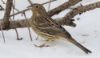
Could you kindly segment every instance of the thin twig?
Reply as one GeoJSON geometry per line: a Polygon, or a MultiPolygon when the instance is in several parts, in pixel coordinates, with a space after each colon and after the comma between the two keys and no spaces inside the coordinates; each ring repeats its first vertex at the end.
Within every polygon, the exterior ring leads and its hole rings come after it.
{"type": "Polygon", "coordinates": [[[13,4],[12,6],[18,13],[19,11],[16,7],[15,9],[15,4],[13,4]]]}
{"type": "Polygon", "coordinates": [[[41,4],[43,5],[49,3],[56,1],[57,0],[54,0],[50,1],[47,2],[41,4]]]}
{"type": "Polygon", "coordinates": [[[22,14],[24,15],[27,22],[28,30],[29,30],[30,40],[33,41],[32,38],[30,29],[29,25],[25,12],[22,14]]]}
{"type": "MultiPolygon", "coordinates": [[[[15,9],[14,3],[12,6],[15,10],[19,12],[19,11],[16,7],[15,9]]],[[[2,0],[1,0],[3,4],[7,4],[2,0]]]]}
{"type": "MultiPolygon", "coordinates": [[[[48,12],[50,9],[51,2],[50,2],[48,6],[48,12]]],[[[51,1],[52,1],[53,0],[49,0],[51,1]]]]}
{"type": "Polygon", "coordinates": [[[51,17],[56,14],[58,14],[68,8],[75,5],[76,4],[81,1],[83,0],[70,0],[57,7],[53,9],[48,12],[48,15],[51,17]]]}
{"type": "Polygon", "coordinates": [[[3,4],[7,4],[2,0],[1,0],[3,4]]]}
{"type": "MultiPolygon", "coordinates": [[[[15,0],[13,2],[12,10],[13,8],[13,14],[14,14],[14,10],[15,4],[15,0]]],[[[15,17],[14,15],[13,17],[13,22],[15,18],[15,17]]]]}
{"type": "MultiPolygon", "coordinates": [[[[16,28],[15,27],[15,31],[17,36],[17,40],[22,40],[22,38],[19,38],[18,32],[16,28]]],[[[16,9],[15,6],[15,0],[14,0],[13,7],[13,15],[14,13],[14,9],[16,9]]],[[[15,18],[15,16],[13,16],[13,21],[15,18]]],[[[17,10],[19,11],[18,8],[17,10]]]]}
{"type": "Polygon", "coordinates": [[[2,29],[2,25],[0,23],[2,35],[3,36],[4,44],[6,42],[5,39],[4,34],[2,29]]]}
{"type": "Polygon", "coordinates": [[[28,2],[32,5],[33,4],[31,0],[28,0],[28,2]]]}
{"type": "Polygon", "coordinates": [[[18,32],[16,28],[15,29],[17,37],[17,40],[22,40],[24,38],[19,38],[18,32]]]}
{"type": "Polygon", "coordinates": [[[0,4],[0,11],[4,10],[4,9],[0,4]]]}
{"type": "MultiPolygon", "coordinates": [[[[24,12],[29,10],[31,9],[27,9],[20,11],[9,16],[12,17],[13,16],[24,12]]],[[[42,4],[42,5],[52,2],[57,1],[55,0],[51,1],[50,1],[43,3],[42,4]]]]}

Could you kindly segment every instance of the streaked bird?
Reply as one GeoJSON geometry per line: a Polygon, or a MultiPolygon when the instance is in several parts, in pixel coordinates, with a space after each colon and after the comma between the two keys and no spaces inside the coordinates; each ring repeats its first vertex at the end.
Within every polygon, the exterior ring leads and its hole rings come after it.
{"type": "Polygon", "coordinates": [[[30,20],[30,25],[36,34],[37,34],[41,37],[47,40],[46,42],[39,46],[37,47],[42,47],[46,45],[44,44],[47,44],[49,42],[55,40],[53,41],[57,40],[61,40],[59,39],[63,40],[68,41],[72,43],[81,49],[86,53],[88,54],[89,53],[93,53],[91,51],[83,46],[74,39],[72,37],[67,30],[53,20],[47,13],[44,7],[40,4],[34,3],[36,4],[33,4],[30,6],[27,7],[30,8],[32,12],[32,16],[30,20]]]}

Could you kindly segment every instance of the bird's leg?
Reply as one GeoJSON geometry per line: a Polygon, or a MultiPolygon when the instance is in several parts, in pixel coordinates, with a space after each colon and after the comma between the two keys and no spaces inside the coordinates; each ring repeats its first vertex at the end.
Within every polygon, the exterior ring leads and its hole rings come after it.
{"type": "Polygon", "coordinates": [[[38,46],[34,44],[36,47],[41,47],[39,48],[45,47],[49,47],[49,45],[44,45],[51,41],[47,40],[46,42],[39,46],[38,46]]]}

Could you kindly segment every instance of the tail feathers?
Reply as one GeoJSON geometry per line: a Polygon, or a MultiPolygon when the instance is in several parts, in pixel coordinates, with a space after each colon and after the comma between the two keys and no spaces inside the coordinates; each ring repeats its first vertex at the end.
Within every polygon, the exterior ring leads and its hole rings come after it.
{"type": "Polygon", "coordinates": [[[81,49],[86,53],[88,54],[89,53],[93,53],[91,51],[83,46],[75,40],[72,38],[70,38],[69,41],[81,49]]]}

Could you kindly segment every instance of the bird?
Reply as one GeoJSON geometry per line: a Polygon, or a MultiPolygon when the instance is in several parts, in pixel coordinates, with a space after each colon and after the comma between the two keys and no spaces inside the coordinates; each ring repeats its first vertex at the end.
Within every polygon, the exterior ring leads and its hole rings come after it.
{"type": "Polygon", "coordinates": [[[45,41],[42,45],[39,46],[35,45],[38,47],[42,47],[46,46],[46,44],[52,41],[59,40],[64,40],[70,42],[78,47],[86,53],[88,54],[89,53],[93,53],[91,51],[83,46],[75,40],[65,28],[61,25],[60,25],[53,20],[48,14],[46,11],[46,8],[45,10],[44,6],[41,5],[43,4],[33,3],[35,4],[31,4],[31,5],[27,7],[31,10],[32,14],[30,21],[30,25],[34,32],[39,36],[45,39],[46,39],[46,43],[45,41]]]}

